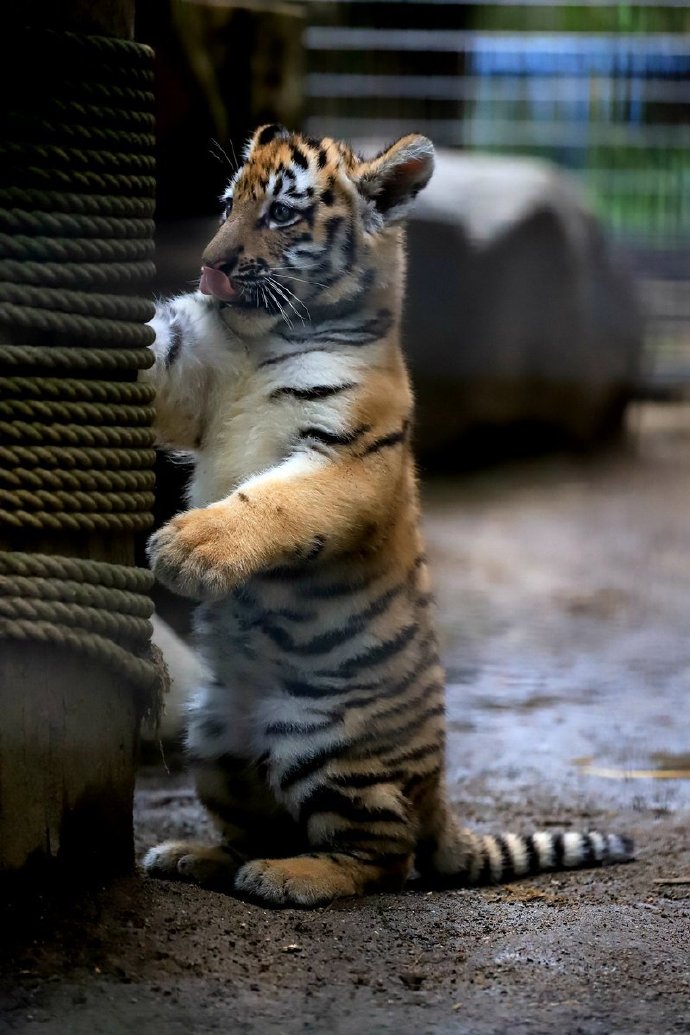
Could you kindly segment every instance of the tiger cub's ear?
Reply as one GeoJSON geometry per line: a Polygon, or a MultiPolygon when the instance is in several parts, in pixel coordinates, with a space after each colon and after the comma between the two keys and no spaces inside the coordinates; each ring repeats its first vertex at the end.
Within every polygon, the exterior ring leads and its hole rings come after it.
{"type": "Polygon", "coordinates": [[[246,145],[243,153],[245,160],[249,158],[254,148],[264,146],[272,141],[276,139],[289,139],[290,133],[288,129],[281,124],[269,124],[258,127],[246,145]]]}
{"type": "Polygon", "coordinates": [[[428,182],[434,169],[434,147],[429,139],[416,133],[401,138],[374,158],[361,163],[357,170],[357,184],[361,193],[374,207],[376,216],[371,222],[379,226],[396,222],[403,219],[417,194],[428,182]]]}

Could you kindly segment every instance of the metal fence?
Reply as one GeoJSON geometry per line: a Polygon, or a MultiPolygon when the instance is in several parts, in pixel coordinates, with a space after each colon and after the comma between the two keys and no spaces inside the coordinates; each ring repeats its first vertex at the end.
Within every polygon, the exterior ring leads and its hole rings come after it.
{"type": "Polygon", "coordinates": [[[364,140],[387,138],[413,130],[426,132],[438,145],[475,151],[529,155],[552,161],[580,176],[596,209],[638,277],[647,316],[647,360],[642,390],[677,389],[690,384],[690,7],[685,0],[603,3],[598,0],[499,0],[468,3],[455,0],[321,0],[308,5],[306,94],[308,131],[364,140]]]}

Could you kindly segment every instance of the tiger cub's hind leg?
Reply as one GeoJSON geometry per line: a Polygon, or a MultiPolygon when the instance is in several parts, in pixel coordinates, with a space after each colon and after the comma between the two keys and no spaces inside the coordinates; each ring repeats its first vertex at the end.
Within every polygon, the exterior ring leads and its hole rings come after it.
{"type": "Polygon", "coordinates": [[[265,779],[256,766],[230,756],[223,757],[198,765],[195,771],[197,795],[211,815],[220,835],[220,844],[210,845],[199,842],[169,841],[153,847],[144,857],[143,866],[148,875],[158,878],[185,881],[216,889],[231,891],[237,870],[249,858],[269,848],[279,854],[282,845],[287,852],[295,849],[296,826],[284,812],[278,811],[276,803],[266,786],[265,779]]]}
{"type": "Polygon", "coordinates": [[[411,871],[416,834],[416,825],[410,814],[409,803],[395,786],[376,785],[365,789],[350,790],[332,786],[317,787],[299,804],[300,820],[311,851],[285,858],[258,858],[245,863],[236,874],[235,887],[240,894],[274,905],[316,906],[338,898],[361,895],[375,889],[400,889],[411,871]]]}

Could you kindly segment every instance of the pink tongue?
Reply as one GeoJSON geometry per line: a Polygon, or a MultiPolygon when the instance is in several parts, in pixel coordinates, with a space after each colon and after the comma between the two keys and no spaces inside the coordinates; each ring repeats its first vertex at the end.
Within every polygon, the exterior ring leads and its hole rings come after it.
{"type": "Polygon", "coordinates": [[[207,295],[212,295],[219,299],[227,301],[232,300],[238,297],[239,293],[233,286],[229,277],[219,269],[203,266],[201,269],[201,276],[199,286],[200,291],[207,295]]]}

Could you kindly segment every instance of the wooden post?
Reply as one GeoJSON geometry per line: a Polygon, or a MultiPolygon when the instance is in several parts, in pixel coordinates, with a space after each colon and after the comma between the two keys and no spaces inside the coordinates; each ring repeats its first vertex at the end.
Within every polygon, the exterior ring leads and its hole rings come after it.
{"type": "MultiPolygon", "coordinates": [[[[70,867],[97,876],[130,868],[133,862],[132,803],[140,708],[130,683],[100,663],[51,644],[4,640],[0,646],[0,872],[15,871],[29,863],[58,859],[70,867]]],[[[27,25],[131,40],[134,21],[134,0],[109,0],[95,4],[86,0],[63,2],[33,0],[12,6],[7,16],[18,27],[27,25]]],[[[134,539],[132,533],[47,532],[5,528],[0,531],[0,550],[77,557],[130,565],[134,562],[134,539]]],[[[0,343],[26,344],[30,335],[2,325],[0,343]]],[[[11,46],[13,27],[6,27],[6,45],[11,46]]]]}

